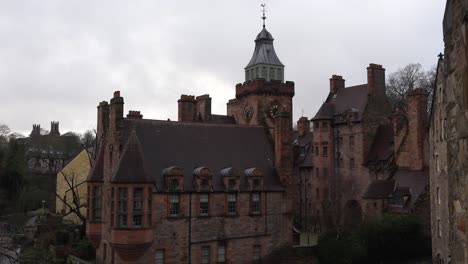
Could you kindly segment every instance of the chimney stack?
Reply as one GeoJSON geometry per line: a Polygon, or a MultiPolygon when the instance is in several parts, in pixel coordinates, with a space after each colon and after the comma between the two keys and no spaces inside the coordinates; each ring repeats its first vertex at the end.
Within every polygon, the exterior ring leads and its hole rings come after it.
{"type": "Polygon", "coordinates": [[[100,102],[97,108],[98,109],[97,132],[97,138],[100,139],[109,129],[109,116],[110,110],[109,105],[107,101],[104,101],[100,102]]]}
{"type": "Polygon", "coordinates": [[[180,99],[178,101],[178,121],[181,122],[192,122],[196,121],[196,107],[197,109],[195,97],[190,95],[181,95],[180,99]]]}
{"type": "Polygon", "coordinates": [[[130,110],[126,117],[129,119],[142,119],[143,115],[139,112],[141,111],[136,111],[130,110]]]}
{"type": "Polygon", "coordinates": [[[345,88],[345,81],[342,76],[338,75],[332,75],[332,78],[330,78],[330,94],[336,94],[338,90],[338,89],[342,89],[345,88]]]}
{"type": "Polygon", "coordinates": [[[410,168],[416,170],[422,170],[424,166],[424,142],[426,135],[426,131],[425,126],[427,118],[427,106],[428,94],[426,90],[421,88],[415,89],[407,95],[408,113],[408,136],[407,136],[410,147],[414,152],[412,156],[413,161],[410,164],[410,168]]]}
{"type": "MultiPolygon", "coordinates": [[[[119,139],[120,141],[120,131],[123,127],[124,107],[124,101],[123,97],[120,96],[120,91],[115,91],[114,93],[114,97],[110,100],[109,113],[109,129],[111,138],[113,136],[116,144],[120,144],[119,139]]],[[[110,141],[112,142],[112,138],[110,141]]],[[[120,145],[116,145],[119,146],[120,148],[120,145]]]]}
{"type": "Polygon", "coordinates": [[[206,95],[197,96],[196,99],[197,117],[202,119],[201,120],[199,120],[200,121],[206,122],[211,120],[211,96],[210,98],[208,94],[204,94],[206,95]]]}
{"type": "Polygon", "coordinates": [[[306,117],[302,117],[297,121],[297,125],[298,133],[299,137],[304,137],[310,130],[310,122],[308,118],[306,117]]]}
{"type": "Polygon", "coordinates": [[[381,66],[383,65],[375,64],[371,63],[367,69],[368,83],[368,96],[376,95],[381,96],[385,96],[386,91],[385,84],[385,69],[381,66]]]}

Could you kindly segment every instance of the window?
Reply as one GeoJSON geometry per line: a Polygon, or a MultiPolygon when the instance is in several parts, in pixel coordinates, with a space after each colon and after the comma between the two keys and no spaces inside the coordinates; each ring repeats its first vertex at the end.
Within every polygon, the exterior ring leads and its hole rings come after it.
{"type": "Polygon", "coordinates": [[[323,153],[322,153],[324,157],[327,157],[328,155],[328,147],[327,146],[323,146],[323,153]]]}
{"type": "Polygon", "coordinates": [[[170,197],[170,216],[178,216],[179,214],[179,198],[179,194],[171,194],[170,197]]]}
{"type": "Polygon", "coordinates": [[[439,218],[437,221],[437,229],[438,237],[441,238],[441,233],[442,235],[441,228],[441,221],[439,218]]]}
{"type": "Polygon", "coordinates": [[[171,190],[174,191],[178,190],[179,188],[179,181],[177,179],[173,179],[172,181],[171,179],[171,190]]]}
{"type": "Polygon", "coordinates": [[[319,199],[319,188],[316,188],[316,198],[319,199]]]}
{"type": "Polygon", "coordinates": [[[209,183],[207,179],[202,179],[201,182],[200,187],[205,190],[209,188],[209,183]]]}
{"type": "Polygon", "coordinates": [[[327,178],[328,174],[328,169],[326,166],[324,169],[323,167],[324,178],[327,178]]]}
{"type": "Polygon", "coordinates": [[[101,187],[99,186],[94,186],[93,189],[93,221],[95,221],[97,222],[101,220],[101,187]]]}
{"type": "Polygon", "coordinates": [[[319,127],[319,123],[320,122],[316,121],[314,123],[314,129],[318,129],[319,127]]]}
{"type": "Polygon", "coordinates": [[[118,223],[120,227],[126,227],[127,225],[127,188],[121,187],[118,189],[119,197],[118,203],[119,209],[119,223],[118,223]]]}
{"type": "Polygon", "coordinates": [[[201,252],[201,258],[202,256],[201,263],[204,264],[209,264],[210,262],[210,247],[208,246],[203,246],[201,252]]]}
{"type": "Polygon", "coordinates": [[[199,200],[200,212],[200,216],[207,216],[209,212],[209,194],[205,193],[201,193],[199,197],[200,201],[199,200]]]}
{"type": "Polygon", "coordinates": [[[156,250],[155,253],[155,263],[158,264],[164,264],[165,257],[164,256],[164,250],[156,250]]]}
{"type": "Polygon", "coordinates": [[[255,190],[259,190],[260,188],[261,183],[260,179],[254,179],[253,182],[253,189],[255,190]]]}
{"type": "Polygon", "coordinates": [[[350,168],[355,168],[355,162],[354,158],[351,158],[350,161],[350,168]]]}
{"type": "Polygon", "coordinates": [[[251,207],[252,214],[260,214],[260,194],[258,193],[252,193],[251,199],[251,203],[252,209],[251,207]]]}
{"type": "Polygon", "coordinates": [[[315,153],[317,157],[319,154],[319,150],[318,146],[315,146],[315,153]]]}
{"type": "Polygon", "coordinates": [[[150,186],[148,189],[147,208],[148,212],[147,216],[148,226],[152,226],[152,189],[150,186]]]}
{"type": "Polygon", "coordinates": [[[438,186],[436,189],[436,196],[437,204],[441,204],[440,195],[440,189],[438,186]]]}
{"type": "Polygon", "coordinates": [[[253,255],[252,253],[253,258],[251,259],[253,259],[253,263],[260,263],[261,257],[261,250],[260,245],[254,245],[253,248],[253,255]]]}
{"type": "Polygon", "coordinates": [[[110,217],[111,227],[114,227],[114,223],[115,207],[115,201],[114,203],[115,197],[115,191],[114,187],[112,187],[111,192],[111,212],[110,217]]]}
{"type": "Polygon", "coordinates": [[[355,136],[350,136],[349,139],[349,145],[350,147],[354,147],[355,146],[354,137],[355,136]]]}
{"type": "Polygon", "coordinates": [[[234,190],[236,186],[236,183],[234,179],[229,179],[228,184],[229,191],[230,190],[234,190]]]}
{"type": "Polygon", "coordinates": [[[141,188],[134,188],[133,191],[133,226],[137,227],[141,227],[142,225],[143,202],[143,189],[141,188]]]}
{"type": "Polygon", "coordinates": [[[233,215],[235,215],[237,212],[236,207],[237,197],[235,193],[231,193],[229,194],[228,195],[228,214],[233,215]]]}
{"type": "Polygon", "coordinates": [[[107,256],[107,245],[108,244],[104,243],[103,252],[103,260],[106,260],[107,256]]]}
{"type": "Polygon", "coordinates": [[[219,244],[218,247],[218,260],[217,258],[218,263],[225,263],[226,261],[226,248],[224,242],[223,244],[219,244]]]}
{"type": "Polygon", "coordinates": [[[322,129],[325,131],[329,130],[328,129],[328,122],[327,121],[323,121],[322,124],[322,129]]]}

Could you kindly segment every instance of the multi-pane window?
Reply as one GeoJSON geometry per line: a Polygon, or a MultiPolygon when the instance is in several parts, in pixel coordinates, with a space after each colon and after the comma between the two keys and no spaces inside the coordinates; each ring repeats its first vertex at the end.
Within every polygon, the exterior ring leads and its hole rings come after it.
{"type": "Polygon", "coordinates": [[[236,193],[229,193],[228,196],[228,214],[229,214],[233,215],[237,213],[237,198],[236,193]]]}
{"type": "Polygon", "coordinates": [[[171,182],[171,190],[174,191],[178,190],[179,188],[179,181],[177,179],[173,179],[171,182]]]}
{"type": "Polygon", "coordinates": [[[218,257],[217,259],[218,263],[225,263],[226,261],[226,249],[225,244],[219,244],[218,247],[218,257]]]}
{"type": "Polygon", "coordinates": [[[152,188],[150,188],[152,187],[148,188],[147,209],[147,213],[148,212],[147,216],[148,226],[152,226],[152,188]]]}
{"type": "Polygon", "coordinates": [[[228,187],[230,191],[231,190],[235,189],[236,185],[236,183],[234,179],[229,179],[228,183],[228,187]]]}
{"type": "Polygon", "coordinates": [[[202,256],[201,263],[204,264],[209,264],[210,262],[210,247],[208,246],[203,246],[201,252],[201,258],[202,256]]]}
{"type": "Polygon", "coordinates": [[[349,139],[349,145],[350,147],[354,147],[355,146],[354,137],[355,136],[350,136],[349,139]]]}
{"type": "Polygon", "coordinates": [[[350,168],[355,168],[355,162],[354,158],[351,158],[350,161],[350,168]]]}
{"type": "Polygon", "coordinates": [[[319,150],[318,146],[315,146],[315,153],[317,157],[319,154],[319,150]]]}
{"type": "Polygon", "coordinates": [[[209,194],[207,193],[201,193],[199,198],[200,198],[199,204],[200,208],[200,215],[203,216],[207,216],[209,212],[209,194]]]}
{"type": "Polygon", "coordinates": [[[179,198],[179,194],[171,194],[170,197],[170,216],[177,216],[179,215],[180,203],[179,198]]]}
{"type": "Polygon", "coordinates": [[[252,257],[253,263],[260,263],[261,259],[261,250],[260,245],[254,245],[253,248],[253,255],[252,253],[253,259],[252,257]]]}
{"type": "Polygon", "coordinates": [[[260,179],[254,179],[253,182],[253,189],[255,190],[259,190],[260,188],[261,183],[260,179]]]}
{"type": "Polygon", "coordinates": [[[201,182],[200,187],[205,190],[209,188],[209,183],[207,179],[203,179],[201,182]]]}
{"type": "Polygon", "coordinates": [[[142,224],[143,203],[143,189],[141,188],[134,188],[133,191],[133,226],[138,227],[140,227],[142,224]]]}
{"type": "Polygon", "coordinates": [[[259,193],[255,192],[257,193],[252,193],[251,199],[252,199],[251,203],[252,209],[252,214],[260,214],[260,193],[259,193]]]}
{"type": "Polygon", "coordinates": [[[93,221],[100,221],[101,219],[101,187],[99,186],[94,186],[93,189],[93,221]]]}
{"type": "Polygon", "coordinates": [[[164,254],[164,250],[156,250],[155,253],[155,263],[158,264],[164,264],[165,257],[164,254]]]}
{"type": "Polygon", "coordinates": [[[329,156],[328,155],[328,147],[327,146],[323,146],[322,156],[323,155],[325,157],[329,156]]]}
{"type": "Polygon", "coordinates": [[[323,121],[322,124],[322,129],[325,131],[329,130],[328,129],[328,122],[327,121],[323,121]]]}
{"type": "Polygon", "coordinates": [[[118,188],[118,193],[119,197],[118,203],[119,215],[119,219],[118,223],[120,227],[126,227],[127,225],[127,205],[128,193],[127,188],[123,187],[119,187],[121,188],[118,188]]]}

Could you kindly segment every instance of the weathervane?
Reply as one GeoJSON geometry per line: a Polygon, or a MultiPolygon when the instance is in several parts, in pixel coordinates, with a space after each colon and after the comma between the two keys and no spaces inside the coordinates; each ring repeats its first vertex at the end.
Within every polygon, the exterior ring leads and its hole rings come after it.
{"type": "Polygon", "coordinates": [[[264,2],[262,5],[261,3],[263,16],[261,17],[263,20],[263,26],[265,29],[265,22],[266,18],[265,14],[266,10],[265,8],[266,4],[264,2]]]}

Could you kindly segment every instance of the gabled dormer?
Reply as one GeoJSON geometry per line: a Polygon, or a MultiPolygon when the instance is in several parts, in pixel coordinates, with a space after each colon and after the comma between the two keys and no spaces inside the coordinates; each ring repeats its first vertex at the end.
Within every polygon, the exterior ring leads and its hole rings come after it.
{"type": "Polygon", "coordinates": [[[212,191],[213,187],[212,181],[213,175],[210,169],[206,167],[198,167],[193,170],[194,183],[194,187],[196,191],[201,192],[207,192],[212,191]]]}
{"type": "Polygon", "coordinates": [[[183,172],[179,167],[175,166],[171,166],[164,169],[163,168],[162,174],[163,174],[166,191],[171,192],[181,192],[184,190],[183,179],[183,172]]]}
{"type": "Polygon", "coordinates": [[[226,191],[239,191],[240,187],[240,174],[238,170],[234,168],[230,167],[229,167],[222,169],[220,172],[224,186],[226,191]]]}
{"type": "Polygon", "coordinates": [[[263,173],[260,169],[256,168],[249,168],[244,171],[244,174],[247,180],[249,187],[250,190],[253,191],[259,191],[263,190],[263,173]]]}

